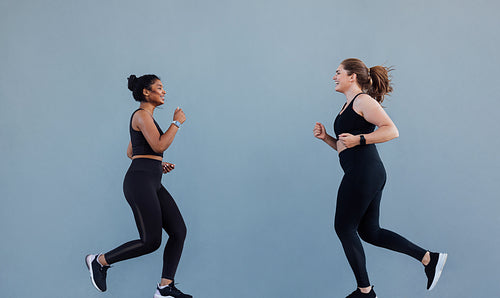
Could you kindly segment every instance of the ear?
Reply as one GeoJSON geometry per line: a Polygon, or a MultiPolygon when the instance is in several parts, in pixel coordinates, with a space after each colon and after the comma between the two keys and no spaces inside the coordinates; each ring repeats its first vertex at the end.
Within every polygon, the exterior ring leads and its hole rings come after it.
{"type": "Polygon", "coordinates": [[[148,89],[144,88],[143,90],[143,94],[146,99],[147,99],[148,95],[149,97],[150,91],[148,89]]]}
{"type": "Polygon", "coordinates": [[[351,76],[350,82],[351,81],[357,81],[357,74],[355,73],[354,72],[351,76]]]}

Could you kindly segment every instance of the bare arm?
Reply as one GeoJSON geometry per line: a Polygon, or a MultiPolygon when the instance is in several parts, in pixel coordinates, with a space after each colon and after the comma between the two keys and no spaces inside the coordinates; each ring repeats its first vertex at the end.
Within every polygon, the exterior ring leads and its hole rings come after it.
{"type": "Polygon", "coordinates": [[[380,104],[370,97],[368,100],[364,100],[360,101],[360,110],[364,118],[369,122],[376,125],[379,128],[373,132],[369,134],[365,135],[366,143],[369,144],[381,143],[386,142],[398,137],[399,133],[397,128],[380,104]]]}
{"type": "MultiPolygon", "coordinates": [[[[354,110],[366,119],[365,120],[379,127],[373,132],[368,134],[364,134],[365,139],[367,144],[383,143],[398,137],[399,135],[398,129],[379,103],[368,95],[361,95],[354,103],[354,110]]],[[[350,148],[360,144],[360,135],[354,136],[348,133],[339,134],[339,138],[347,148],[350,148]]]]}
{"type": "Polygon", "coordinates": [[[335,150],[337,150],[337,142],[338,140],[326,133],[326,130],[323,124],[317,122],[314,128],[313,132],[315,137],[322,140],[331,147],[335,150]]]}
{"type": "MultiPolygon", "coordinates": [[[[172,143],[179,128],[173,124],[170,125],[166,132],[161,135],[155,125],[153,119],[149,113],[143,110],[139,110],[135,115],[133,121],[133,128],[135,126],[141,131],[148,143],[151,147],[156,153],[161,153],[165,151],[172,143]]],[[[182,124],[186,119],[183,110],[178,108],[174,111],[174,120],[178,121],[182,124]]]]}
{"type": "Polygon", "coordinates": [[[326,134],[326,138],[323,141],[335,150],[337,150],[337,142],[338,140],[328,134],[326,134]]]}

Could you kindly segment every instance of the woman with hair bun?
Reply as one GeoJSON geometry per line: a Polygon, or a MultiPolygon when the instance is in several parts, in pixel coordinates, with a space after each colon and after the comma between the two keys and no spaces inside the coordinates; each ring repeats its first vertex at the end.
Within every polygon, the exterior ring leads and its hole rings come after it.
{"type": "Polygon", "coordinates": [[[427,280],[427,289],[432,290],[438,281],[447,258],[447,254],[430,252],[412,243],[396,233],[379,227],[379,212],[382,192],[386,181],[386,172],[374,144],[386,142],[399,136],[398,130],[381,106],[384,96],[393,91],[388,73],[391,69],[381,66],[369,68],[359,59],[351,58],[343,61],[339,66],[333,79],[335,83],[335,91],[345,94],[346,102],[334,122],[335,137],[327,134],[324,125],[316,122],[313,132],[315,137],[322,140],[339,153],[339,159],[344,175],[338,191],[334,226],[357,282],[357,288],[348,298],[364,297],[375,298],[376,296],[368,278],[364,253],[360,238],[371,244],[405,254],[418,260],[424,265],[427,280]]]}
{"type": "Polygon", "coordinates": [[[140,103],[139,108],[131,116],[129,127],[131,140],[127,149],[127,155],[132,161],[124,179],[123,188],[126,199],[133,212],[139,233],[140,239],[130,241],[106,253],[97,255],[91,254],[86,256],[85,260],[90,273],[92,283],[101,292],[106,291],[106,275],[110,265],[117,262],[151,253],[160,247],[163,228],[169,236],[163,255],[163,267],[161,281],[156,290],[154,297],[192,298],[175,287],[174,278],[182,252],[186,233],[186,226],[179,210],[173,198],[161,183],[162,174],[166,174],[174,169],[175,165],[163,161],[163,153],[171,144],[182,123],[187,119],[181,108],[175,110],[172,122],[164,133],[153,117],[155,107],[164,104],[166,93],[160,80],[156,75],[145,75],[138,78],[132,74],[128,79],[128,88],[132,91],[134,99],[140,103]]]}

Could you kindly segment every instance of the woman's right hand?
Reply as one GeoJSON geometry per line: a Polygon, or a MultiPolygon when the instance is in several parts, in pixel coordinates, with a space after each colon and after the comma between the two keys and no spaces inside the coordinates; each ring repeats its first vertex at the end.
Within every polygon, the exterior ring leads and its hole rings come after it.
{"type": "Polygon", "coordinates": [[[324,140],[325,140],[327,133],[326,135],[326,130],[323,124],[316,122],[315,126],[313,130],[314,136],[319,139],[324,140]]]}
{"type": "Polygon", "coordinates": [[[185,122],[186,118],[185,114],[184,113],[181,108],[177,107],[175,111],[174,112],[173,120],[175,121],[179,121],[181,124],[185,122]]]}

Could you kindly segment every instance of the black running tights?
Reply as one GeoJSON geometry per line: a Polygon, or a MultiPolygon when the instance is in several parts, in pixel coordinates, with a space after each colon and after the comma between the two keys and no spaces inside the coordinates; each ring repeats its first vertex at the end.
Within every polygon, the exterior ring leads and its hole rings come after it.
{"type": "Polygon", "coordinates": [[[169,237],[164,251],[162,277],[173,280],[181,256],[186,235],[186,227],[181,214],[175,202],[172,197],[165,188],[161,185],[162,167],[161,161],[143,158],[133,160],[124,180],[123,186],[125,197],[133,212],[140,237],[140,239],[128,242],[106,253],[105,256],[106,261],[110,264],[136,257],[153,252],[160,247],[162,235],[162,228],[165,230],[169,237]]]}
{"type": "Polygon", "coordinates": [[[370,244],[403,253],[421,261],[427,251],[422,249],[396,233],[379,227],[379,212],[382,192],[385,184],[386,176],[385,170],[374,145],[366,145],[344,150],[339,155],[341,165],[345,173],[338,191],[335,219],[335,230],[340,240],[349,263],[355,275],[359,287],[367,287],[371,285],[367,274],[365,257],[360,238],[370,244]]]}

